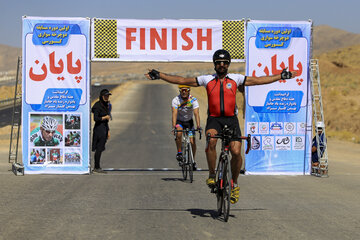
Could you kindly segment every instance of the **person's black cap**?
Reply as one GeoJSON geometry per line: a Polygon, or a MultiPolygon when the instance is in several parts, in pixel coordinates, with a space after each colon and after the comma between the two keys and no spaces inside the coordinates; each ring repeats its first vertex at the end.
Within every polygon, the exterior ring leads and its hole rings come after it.
{"type": "Polygon", "coordinates": [[[102,89],[100,93],[100,96],[111,95],[112,95],[109,91],[108,89],[102,89]]]}

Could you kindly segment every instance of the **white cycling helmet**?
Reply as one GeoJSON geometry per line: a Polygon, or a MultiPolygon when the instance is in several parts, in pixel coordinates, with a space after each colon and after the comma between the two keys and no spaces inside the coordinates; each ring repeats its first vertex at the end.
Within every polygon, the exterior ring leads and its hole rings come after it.
{"type": "Polygon", "coordinates": [[[54,131],[56,130],[58,125],[58,121],[54,118],[49,116],[45,116],[42,120],[41,122],[41,126],[44,130],[49,131],[54,131]]]}
{"type": "Polygon", "coordinates": [[[324,128],[325,127],[324,122],[316,122],[316,127],[319,128],[324,128]]]}

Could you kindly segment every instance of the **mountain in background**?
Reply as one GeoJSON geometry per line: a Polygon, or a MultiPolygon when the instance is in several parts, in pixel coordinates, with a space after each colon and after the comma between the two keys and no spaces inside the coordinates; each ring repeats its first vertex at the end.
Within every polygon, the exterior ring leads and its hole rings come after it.
{"type": "Polygon", "coordinates": [[[360,44],[360,34],[351,33],[340,29],[335,28],[325,25],[320,25],[313,28],[313,56],[316,56],[322,53],[332,50],[346,47],[358,44],[360,44]]]}
{"type": "Polygon", "coordinates": [[[5,71],[9,71],[16,72],[17,66],[17,62],[18,56],[21,56],[21,48],[18,48],[0,44],[0,72],[5,71]]]}

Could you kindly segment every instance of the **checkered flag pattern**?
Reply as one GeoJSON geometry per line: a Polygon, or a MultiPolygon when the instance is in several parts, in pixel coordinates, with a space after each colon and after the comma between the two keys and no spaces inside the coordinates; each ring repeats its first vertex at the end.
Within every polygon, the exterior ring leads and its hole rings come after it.
{"type": "Polygon", "coordinates": [[[244,26],[245,22],[246,21],[243,20],[239,21],[223,21],[222,24],[222,45],[223,49],[228,51],[233,59],[245,59],[244,48],[245,44],[244,35],[244,26]]]}
{"type": "Polygon", "coordinates": [[[94,54],[95,58],[118,58],[117,51],[117,20],[116,20],[95,19],[94,24],[94,54]]]}

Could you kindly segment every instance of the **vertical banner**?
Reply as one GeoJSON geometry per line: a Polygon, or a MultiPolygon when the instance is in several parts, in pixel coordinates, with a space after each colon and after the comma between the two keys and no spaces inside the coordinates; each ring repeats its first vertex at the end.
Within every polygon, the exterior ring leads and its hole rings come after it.
{"type": "Polygon", "coordinates": [[[286,68],[290,71],[297,71],[298,75],[292,79],[279,81],[271,84],[265,85],[246,87],[246,115],[245,120],[246,134],[252,134],[252,143],[251,150],[246,159],[245,166],[247,174],[285,174],[294,175],[310,173],[311,149],[311,131],[307,132],[306,126],[311,126],[311,98],[309,68],[311,40],[311,22],[277,22],[249,21],[247,25],[246,42],[246,71],[248,76],[268,76],[282,73],[282,69],[286,68]]]}
{"type": "Polygon", "coordinates": [[[22,108],[22,136],[23,162],[26,174],[40,174],[45,173],[58,174],[82,174],[89,173],[90,162],[89,149],[89,141],[90,79],[89,55],[90,49],[90,20],[85,18],[55,18],[23,17],[23,40],[22,47],[23,51],[22,108]]]}
{"type": "Polygon", "coordinates": [[[121,19],[108,19],[94,18],[91,25],[92,31],[92,61],[190,61],[211,62],[214,51],[222,48],[228,50],[232,57],[232,62],[237,62],[244,61],[244,20],[231,20],[227,21],[213,20],[173,20],[169,19],[153,20],[121,19]]]}

